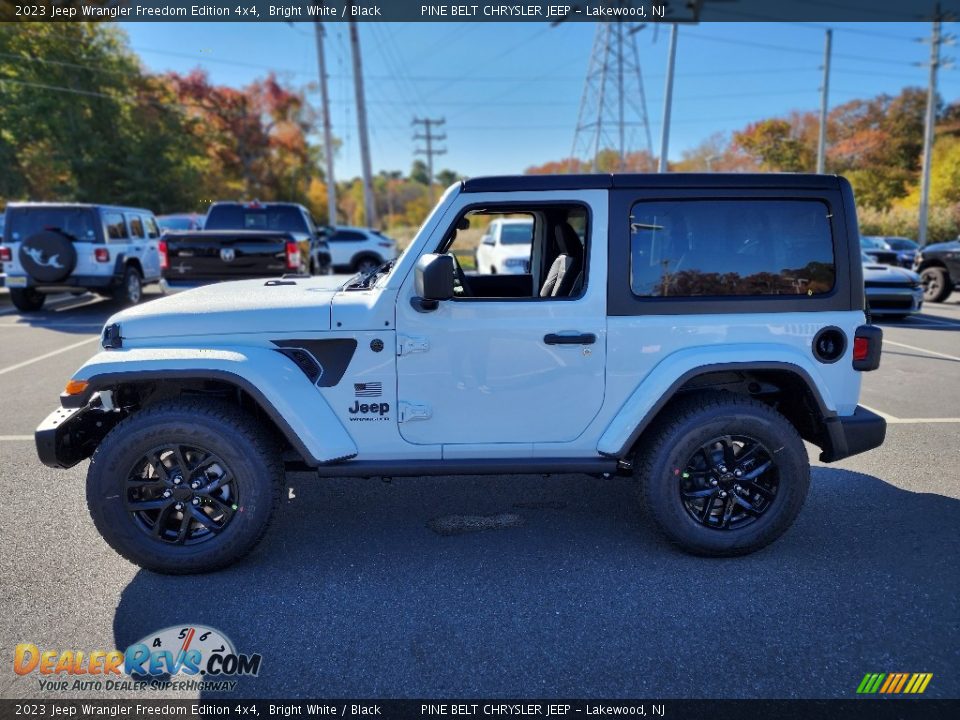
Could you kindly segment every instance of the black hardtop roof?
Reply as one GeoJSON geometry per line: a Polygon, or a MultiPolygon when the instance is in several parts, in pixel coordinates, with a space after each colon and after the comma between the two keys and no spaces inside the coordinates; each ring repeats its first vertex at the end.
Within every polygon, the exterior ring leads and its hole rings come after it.
{"type": "Polygon", "coordinates": [[[462,181],[462,192],[492,192],[570,190],[629,188],[759,188],[812,189],[835,190],[839,188],[839,178],[835,175],[779,173],[670,173],[579,174],[494,176],[472,178],[462,181]]]}
{"type": "Polygon", "coordinates": [[[211,204],[211,208],[219,206],[238,206],[247,209],[255,210],[260,209],[266,209],[272,207],[285,207],[306,208],[302,204],[290,201],[266,201],[253,200],[249,201],[217,201],[211,204]]]}
{"type": "Polygon", "coordinates": [[[45,208],[75,208],[98,209],[122,212],[133,212],[154,215],[153,211],[149,209],[129,206],[122,206],[97,203],[61,202],[28,202],[11,202],[7,204],[7,210],[20,208],[29,209],[36,208],[40,209],[45,208]]]}

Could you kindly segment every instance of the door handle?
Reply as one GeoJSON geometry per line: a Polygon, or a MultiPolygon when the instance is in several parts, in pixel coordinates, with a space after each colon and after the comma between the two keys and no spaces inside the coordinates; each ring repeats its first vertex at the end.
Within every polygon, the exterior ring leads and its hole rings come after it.
{"type": "Polygon", "coordinates": [[[596,341],[596,335],[592,333],[572,334],[556,334],[552,333],[544,336],[544,342],[549,345],[579,345],[594,344],[596,341]]]}

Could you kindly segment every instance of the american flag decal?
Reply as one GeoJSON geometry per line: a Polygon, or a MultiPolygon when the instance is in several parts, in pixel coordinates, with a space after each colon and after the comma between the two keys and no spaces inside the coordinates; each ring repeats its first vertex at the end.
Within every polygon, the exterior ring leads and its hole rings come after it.
{"type": "Polygon", "coordinates": [[[366,383],[355,383],[354,385],[356,397],[378,397],[382,396],[382,382],[368,382],[366,383]]]}

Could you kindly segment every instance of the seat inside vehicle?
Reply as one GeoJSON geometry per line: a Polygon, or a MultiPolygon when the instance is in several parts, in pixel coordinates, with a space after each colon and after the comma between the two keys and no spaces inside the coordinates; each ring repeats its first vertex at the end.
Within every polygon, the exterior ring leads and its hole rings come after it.
{"type": "Polygon", "coordinates": [[[525,299],[542,301],[575,298],[582,294],[586,278],[587,211],[580,205],[555,204],[529,207],[496,207],[472,209],[463,214],[449,229],[436,252],[449,254],[454,258],[455,276],[454,299],[525,299]],[[508,244],[498,246],[498,251],[509,255],[504,264],[508,272],[484,272],[480,265],[481,243],[492,247],[497,241],[490,236],[491,223],[499,219],[512,222],[529,221],[532,229],[529,243],[518,241],[515,236],[508,244]]]}

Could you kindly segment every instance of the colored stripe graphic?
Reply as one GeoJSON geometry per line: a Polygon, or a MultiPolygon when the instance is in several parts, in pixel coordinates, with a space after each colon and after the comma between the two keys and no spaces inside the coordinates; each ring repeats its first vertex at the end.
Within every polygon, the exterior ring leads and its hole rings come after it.
{"type": "Polygon", "coordinates": [[[933,677],[933,673],[867,673],[863,678],[856,691],[857,694],[873,694],[877,693],[886,694],[923,694],[933,677]]]}

